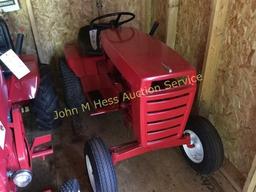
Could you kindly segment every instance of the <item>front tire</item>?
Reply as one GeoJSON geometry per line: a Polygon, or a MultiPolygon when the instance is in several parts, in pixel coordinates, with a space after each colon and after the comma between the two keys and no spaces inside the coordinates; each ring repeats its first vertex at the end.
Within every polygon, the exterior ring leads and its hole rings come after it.
{"type": "Polygon", "coordinates": [[[117,192],[118,190],[117,186],[117,182],[115,170],[113,165],[111,156],[109,150],[100,138],[93,138],[86,143],[84,152],[85,164],[87,172],[91,186],[93,192],[117,192]]]}
{"type": "Polygon", "coordinates": [[[59,192],[80,192],[80,186],[78,181],[76,180],[78,179],[72,179],[67,181],[60,187],[59,192]]]}
{"type": "Polygon", "coordinates": [[[220,137],[217,131],[213,125],[206,119],[198,116],[199,117],[192,117],[189,121],[186,128],[184,134],[190,135],[191,141],[192,146],[183,145],[181,148],[185,157],[188,161],[193,169],[199,173],[204,175],[208,175],[216,171],[222,166],[224,158],[224,151],[222,142],[220,137]]]}

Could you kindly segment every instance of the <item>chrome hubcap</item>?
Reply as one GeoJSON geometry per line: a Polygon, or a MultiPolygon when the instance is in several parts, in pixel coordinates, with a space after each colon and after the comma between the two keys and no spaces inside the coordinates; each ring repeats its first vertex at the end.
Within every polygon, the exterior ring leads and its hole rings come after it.
{"type": "Polygon", "coordinates": [[[201,163],[203,161],[204,157],[204,151],[203,146],[199,138],[193,131],[189,130],[185,130],[184,134],[189,134],[191,139],[191,143],[192,147],[188,147],[187,145],[183,145],[183,148],[185,152],[189,159],[195,163],[201,163]]]}
{"type": "Polygon", "coordinates": [[[93,170],[92,167],[91,162],[88,155],[86,155],[86,165],[89,178],[91,186],[92,186],[93,192],[96,192],[96,188],[95,179],[93,174],[93,170]]]}

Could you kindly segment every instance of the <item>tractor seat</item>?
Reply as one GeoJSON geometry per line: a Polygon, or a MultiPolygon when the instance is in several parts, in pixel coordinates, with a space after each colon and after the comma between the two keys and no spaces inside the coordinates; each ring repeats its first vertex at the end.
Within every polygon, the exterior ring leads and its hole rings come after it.
{"type": "Polygon", "coordinates": [[[100,41],[100,35],[101,31],[106,29],[109,27],[104,27],[104,24],[101,24],[101,26],[95,26],[87,25],[81,28],[80,28],[78,36],[78,42],[80,54],[83,56],[99,56],[103,55],[103,52],[101,48],[100,41]]]}

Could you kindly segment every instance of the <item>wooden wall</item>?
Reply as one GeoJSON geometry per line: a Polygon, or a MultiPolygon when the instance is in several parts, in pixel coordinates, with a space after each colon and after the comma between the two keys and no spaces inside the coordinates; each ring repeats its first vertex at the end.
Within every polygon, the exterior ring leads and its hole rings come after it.
{"type": "MultiPolygon", "coordinates": [[[[214,97],[210,111],[210,118],[221,134],[224,142],[226,155],[233,164],[244,174],[248,173],[253,157],[256,152],[256,143],[254,139],[256,136],[256,122],[255,118],[256,110],[256,69],[256,56],[255,52],[256,48],[256,0],[226,0],[231,2],[228,10],[225,31],[222,35],[224,38],[221,50],[220,58],[216,64],[219,66],[215,77],[215,86],[208,89],[214,89],[214,97]]],[[[87,24],[89,20],[98,15],[95,11],[95,0],[46,0],[42,1],[38,0],[32,0],[32,4],[38,28],[45,60],[49,60],[55,55],[61,54],[63,46],[66,42],[75,40],[80,26],[87,24]]],[[[211,0],[181,0],[179,4],[179,10],[177,26],[176,50],[198,69],[200,73],[205,54],[211,11],[211,0]]],[[[133,25],[147,32],[151,24],[155,17],[159,19],[162,27],[158,33],[159,38],[165,41],[166,37],[165,31],[167,27],[162,24],[167,23],[164,19],[166,8],[166,0],[153,0],[151,5],[151,0],[128,0],[124,1],[116,0],[102,0],[103,4],[103,13],[115,11],[128,11],[135,12],[137,17],[133,25]]],[[[24,51],[28,53],[35,51],[35,48],[29,23],[25,4],[25,0],[20,0],[22,9],[17,12],[6,15],[14,32],[24,31],[26,35],[26,43],[24,51]]]]}
{"type": "Polygon", "coordinates": [[[166,42],[167,36],[167,27],[168,9],[168,0],[152,0],[152,23],[151,21],[152,25],[154,21],[158,21],[159,23],[159,28],[158,28],[156,33],[156,37],[160,39],[161,41],[166,42]]]}
{"type": "Polygon", "coordinates": [[[179,8],[177,26],[177,31],[176,44],[175,49],[192,64],[197,67],[198,71],[201,71],[202,65],[204,58],[205,51],[207,40],[208,33],[209,29],[209,24],[211,12],[211,0],[201,0],[197,1],[193,0],[179,0],[179,8]]]}
{"type": "MultiPolygon", "coordinates": [[[[32,7],[38,32],[40,47],[42,53],[42,57],[41,59],[43,63],[50,63],[53,57],[59,57],[62,53],[64,44],[68,42],[75,41],[80,27],[87,24],[94,17],[98,16],[98,12],[95,0],[54,0],[56,1],[46,0],[42,1],[38,0],[31,0],[32,7]]],[[[128,0],[124,1],[116,0],[101,0],[102,4],[101,14],[119,11],[126,11],[133,12],[136,16],[135,20],[129,24],[146,32],[149,32],[153,22],[157,19],[160,23],[156,36],[160,39],[165,42],[166,38],[167,20],[166,22],[168,6],[168,0],[128,0]]],[[[19,28],[23,28],[24,33],[26,34],[24,52],[31,53],[29,52],[35,53],[35,47],[26,6],[26,0],[20,0],[21,6],[21,11],[6,14],[10,21],[9,23],[15,27],[10,30],[15,33],[19,31],[19,28]]]]}
{"type": "Polygon", "coordinates": [[[129,25],[133,26],[146,32],[148,31],[150,26],[151,20],[151,1],[149,0],[127,0],[123,1],[117,0],[102,0],[103,6],[102,11],[103,9],[103,14],[114,12],[126,11],[134,13],[136,16],[135,20],[128,24],[129,25]]]}
{"type": "Polygon", "coordinates": [[[9,27],[10,32],[14,39],[16,37],[17,33],[22,33],[25,35],[23,47],[23,52],[28,53],[35,53],[35,46],[31,28],[30,25],[28,14],[27,12],[25,0],[21,0],[20,2],[21,10],[14,12],[8,13],[3,15],[9,27]]]}
{"type": "MultiPolygon", "coordinates": [[[[40,47],[42,50],[43,55],[42,62],[46,63],[50,63],[51,59],[62,54],[64,44],[76,40],[79,28],[87,24],[90,20],[98,15],[95,0],[54,0],[56,1],[48,0],[31,0],[31,2],[39,35],[40,43],[40,47]]],[[[136,19],[130,24],[144,31],[148,31],[151,20],[151,1],[145,0],[128,0],[124,1],[114,0],[102,0],[103,7],[102,8],[102,13],[106,13],[118,11],[129,11],[136,14],[136,19]]],[[[26,40],[27,44],[25,47],[24,51],[29,52],[34,52],[35,48],[31,32],[31,27],[28,18],[28,14],[26,6],[26,0],[20,0],[21,6],[21,10],[17,12],[7,14],[7,16],[15,28],[11,31],[18,32],[20,27],[25,29],[23,30],[26,34],[26,40]]]]}
{"type": "MultiPolygon", "coordinates": [[[[212,102],[209,112],[209,117],[218,130],[222,137],[224,144],[226,156],[244,176],[248,173],[254,156],[256,152],[256,143],[254,140],[256,137],[256,117],[255,119],[256,111],[256,55],[256,0],[235,0],[237,1],[228,0],[229,4],[223,33],[216,35],[224,37],[220,47],[220,55],[215,64],[217,67],[216,74],[214,74],[214,86],[208,88],[205,91],[213,90],[212,102]]],[[[204,61],[211,13],[211,0],[201,0],[199,1],[187,0],[185,1],[180,1],[178,19],[178,25],[175,49],[191,63],[198,68],[200,73],[204,61]]]]}
{"type": "Polygon", "coordinates": [[[256,144],[255,140],[256,136],[256,117],[255,119],[256,111],[256,69],[256,13],[256,0],[250,0],[245,1],[241,0],[237,0],[235,1],[231,1],[228,9],[227,18],[224,36],[224,40],[220,52],[219,67],[216,76],[216,85],[214,93],[211,111],[211,118],[221,134],[225,145],[226,155],[242,173],[246,175],[250,168],[253,158],[256,153],[256,144]]]}
{"type": "Polygon", "coordinates": [[[49,63],[52,56],[59,55],[62,53],[63,48],[64,44],[68,42],[73,41],[77,38],[78,31],[80,27],[88,23],[93,17],[93,11],[92,6],[93,0],[43,0],[31,0],[34,14],[39,35],[40,43],[43,54],[43,59],[42,59],[45,63],[49,63]]]}

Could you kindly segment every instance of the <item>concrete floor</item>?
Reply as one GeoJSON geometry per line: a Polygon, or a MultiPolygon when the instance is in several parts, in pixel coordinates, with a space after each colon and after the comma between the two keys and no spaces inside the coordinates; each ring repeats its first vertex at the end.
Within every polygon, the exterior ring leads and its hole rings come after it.
{"type": "MultiPolygon", "coordinates": [[[[81,186],[81,191],[85,192],[90,191],[88,180],[84,170],[83,149],[85,141],[89,138],[96,135],[101,137],[109,145],[119,144],[130,140],[132,136],[130,129],[123,122],[122,114],[118,113],[113,113],[96,117],[90,117],[86,114],[82,114],[83,127],[80,131],[80,136],[75,136],[72,131],[70,118],[63,119],[62,124],[59,129],[54,131],[54,145],[55,153],[45,161],[37,160],[33,161],[33,171],[34,175],[33,182],[28,189],[23,191],[39,192],[51,187],[53,191],[57,191],[57,186],[61,185],[66,180],[73,178],[77,178],[81,186]]],[[[181,153],[178,149],[167,149],[146,154],[123,162],[117,165],[116,168],[120,192],[181,192],[185,191],[206,192],[216,192],[229,191],[231,190],[221,188],[214,176],[204,177],[194,172],[186,162],[181,153]]],[[[34,131],[29,131],[29,136],[42,135],[42,132],[34,131]]]]}

